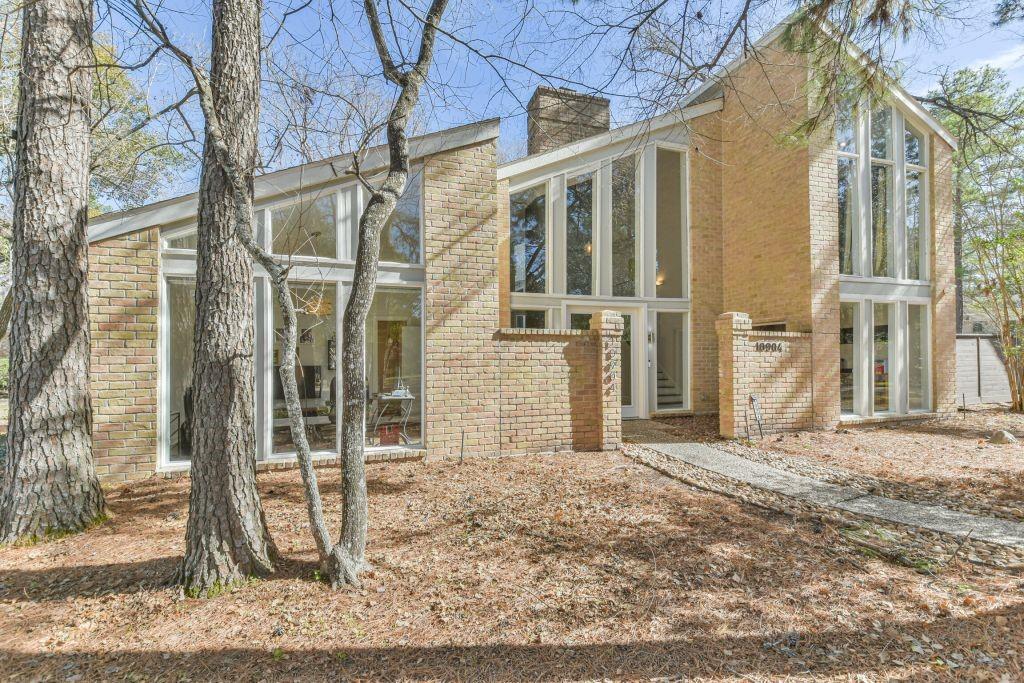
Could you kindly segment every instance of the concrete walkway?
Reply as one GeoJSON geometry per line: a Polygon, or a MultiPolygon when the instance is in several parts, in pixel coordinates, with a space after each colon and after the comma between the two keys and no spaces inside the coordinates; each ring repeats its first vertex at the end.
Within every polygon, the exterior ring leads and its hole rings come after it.
{"type": "Polygon", "coordinates": [[[961,512],[940,506],[921,504],[867,494],[852,488],[824,482],[751,461],[705,444],[685,442],[677,443],[647,443],[638,444],[689,464],[750,485],[809,503],[948,534],[1015,548],[1024,548],[1024,524],[961,512]]]}

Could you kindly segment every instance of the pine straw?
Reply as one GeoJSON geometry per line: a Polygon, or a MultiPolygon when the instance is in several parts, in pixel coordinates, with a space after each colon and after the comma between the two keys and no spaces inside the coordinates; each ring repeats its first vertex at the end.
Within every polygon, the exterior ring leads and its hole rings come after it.
{"type": "MultiPolygon", "coordinates": [[[[370,467],[372,572],[363,591],[334,592],[312,579],[315,562],[296,471],[261,473],[260,484],[271,528],[284,557],[277,575],[207,600],[182,599],[166,582],[182,549],[188,481],[154,479],[118,489],[111,495],[112,521],[86,534],[28,548],[0,548],[0,674],[11,679],[135,680],[312,680],[335,679],[485,680],[638,679],[677,676],[721,680],[804,679],[829,680],[945,677],[1018,680],[1024,663],[1024,598],[1020,579],[959,565],[933,578],[864,554],[828,527],[801,522],[680,485],[615,455],[579,453],[556,456],[377,465],[370,467]]],[[[337,508],[338,477],[335,469],[321,470],[329,509],[337,508]]]]}
{"type": "Polygon", "coordinates": [[[856,426],[832,432],[808,432],[769,437],[757,443],[760,448],[887,480],[900,482],[954,498],[962,494],[968,494],[993,503],[1016,506],[1024,504],[1024,417],[999,408],[973,409],[954,417],[912,422],[856,426]],[[1012,444],[991,444],[986,439],[996,430],[1007,430],[1021,440],[1012,444]]]}

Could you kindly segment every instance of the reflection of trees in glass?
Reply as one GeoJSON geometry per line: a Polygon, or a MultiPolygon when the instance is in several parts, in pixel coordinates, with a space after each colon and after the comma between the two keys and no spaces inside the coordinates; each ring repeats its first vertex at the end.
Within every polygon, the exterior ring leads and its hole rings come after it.
{"type": "Polygon", "coordinates": [[[566,191],[566,247],[567,294],[588,295],[592,293],[592,258],[593,184],[593,174],[585,174],[568,180],[566,191]]]}
{"type": "Polygon", "coordinates": [[[892,200],[891,167],[882,165],[873,165],[871,169],[871,205],[872,227],[872,252],[873,272],[875,276],[889,276],[888,250],[889,242],[889,230],[892,200]]]}
{"type": "Polygon", "coordinates": [[[543,293],[546,287],[546,198],[544,186],[539,186],[510,194],[510,262],[512,278],[512,291],[520,292],[543,293]]]}
{"type": "Polygon", "coordinates": [[[405,191],[396,206],[382,232],[380,251],[380,261],[405,263],[418,263],[420,259],[420,207],[422,167],[416,167],[410,173],[405,191]]]}
{"type": "Polygon", "coordinates": [[[854,203],[853,189],[855,185],[855,165],[852,159],[840,158],[838,170],[839,231],[839,243],[840,273],[847,274],[853,274],[853,262],[852,239],[854,227],[853,213],[854,203]]]}
{"type": "Polygon", "coordinates": [[[880,159],[891,159],[892,117],[891,109],[887,107],[872,112],[870,118],[871,152],[872,157],[880,159]]]}
{"type": "Polygon", "coordinates": [[[635,296],[635,235],[635,194],[636,190],[635,175],[635,157],[631,155],[613,161],[612,166],[612,292],[613,296],[635,296]]]}
{"type": "Polygon", "coordinates": [[[911,279],[921,279],[921,255],[920,172],[914,171],[908,171],[906,175],[906,232],[907,254],[907,276],[911,279]]]}
{"type": "Polygon", "coordinates": [[[335,204],[333,195],[318,198],[312,201],[301,201],[287,206],[272,210],[271,217],[273,236],[273,253],[285,255],[313,256],[333,259],[337,257],[336,246],[336,235],[335,204]]]}

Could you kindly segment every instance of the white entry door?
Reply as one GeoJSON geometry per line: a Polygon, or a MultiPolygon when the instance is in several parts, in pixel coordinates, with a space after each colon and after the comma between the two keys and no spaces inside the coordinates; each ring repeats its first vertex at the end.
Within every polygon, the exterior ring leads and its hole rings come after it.
{"type": "MultiPolygon", "coordinates": [[[[634,332],[637,328],[638,313],[631,309],[615,309],[623,316],[624,328],[621,345],[621,372],[622,376],[621,389],[622,417],[627,418],[637,418],[638,379],[640,374],[634,370],[642,365],[638,361],[638,355],[644,344],[634,344],[633,338],[634,332]]],[[[590,316],[595,312],[609,309],[608,305],[590,308],[580,307],[568,307],[567,312],[567,328],[572,329],[590,329],[590,316]]]]}

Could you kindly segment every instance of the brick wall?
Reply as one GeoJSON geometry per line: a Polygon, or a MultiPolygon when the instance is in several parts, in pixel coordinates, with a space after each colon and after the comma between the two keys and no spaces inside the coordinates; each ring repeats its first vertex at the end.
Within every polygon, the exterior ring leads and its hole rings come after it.
{"type": "Polygon", "coordinates": [[[950,413],[956,411],[956,291],[954,249],[953,192],[953,164],[951,147],[937,135],[931,135],[932,162],[928,170],[930,175],[932,243],[931,268],[933,292],[932,313],[932,371],[933,407],[939,413],[950,413]]]}
{"type": "Polygon", "coordinates": [[[715,325],[717,317],[723,312],[722,213],[722,122],[720,114],[716,112],[690,121],[693,137],[689,154],[690,168],[691,323],[692,410],[697,413],[712,413],[718,411],[718,343],[715,325]]]}
{"type": "Polygon", "coordinates": [[[500,451],[504,453],[611,450],[619,447],[621,440],[620,365],[620,343],[623,326],[621,314],[600,311],[592,316],[591,330],[544,330],[500,329],[496,335],[500,372],[499,402],[500,408],[500,451]]]}
{"type": "Polygon", "coordinates": [[[777,332],[752,332],[750,317],[743,313],[728,312],[721,315],[717,322],[719,338],[720,434],[727,438],[759,437],[760,433],[750,401],[751,396],[757,397],[760,408],[764,433],[811,428],[814,420],[811,341],[811,333],[777,332]]]}
{"type": "Polygon", "coordinates": [[[496,147],[493,142],[445,152],[427,159],[424,166],[425,324],[425,447],[430,457],[558,450],[568,448],[617,448],[621,437],[619,397],[618,342],[622,325],[621,316],[596,317],[594,325],[618,330],[613,349],[599,332],[550,332],[542,334],[507,329],[508,297],[498,287],[507,277],[507,186],[497,182],[496,147]]]}
{"type": "Polygon", "coordinates": [[[90,327],[92,340],[91,381],[93,400],[93,445],[99,477],[107,481],[122,481],[146,477],[156,470],[157,391],[158,241],[158,230],[152,229],[91,245],[89,252],[90,327]]]}
{"type": "Polygon", "coordinates": [[[812,322],[810,299],[811,282],[808,151],[807,146],[786,139],[805,118],[807,109],[805,58],[801,55],[769,48],[756,59],[749,60],[725,80],[722,116],[723,158],[723,310],[747,311],[756,322],[785,321],[791,331],[810,331],[812,322]]]}
{"type": "Polygon", "coordinates": [[[425,326],[425,387],[426,446],[431,455],[450,455],[465,449],[473,451],[497,451],[498,399],[498,380],[494,334],[499,325],[497,159],[495,142],[446,151],[424,161],[425,326]]]}

